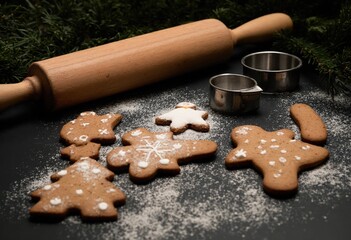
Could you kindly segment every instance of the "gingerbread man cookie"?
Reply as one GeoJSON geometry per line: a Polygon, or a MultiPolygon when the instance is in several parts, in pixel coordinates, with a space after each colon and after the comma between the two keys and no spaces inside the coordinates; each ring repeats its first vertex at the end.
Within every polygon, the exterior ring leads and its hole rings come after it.
{"type": "Polygon", "coordinates": [[[146,182],[154,178],[158,171],[169,174],[178,174],[180,170],[179,164],[189,162],[193,160],[209,157],[215,154],[218,145],[215,142],[207,140],[173,140],[173,132],[150,132],[144,128],[139,128],[132,131],[128,132],[122,136],[122,143],[128,146],[118,147],[111,151],[107,156],[107,163],[109,168],[115,170],[129,169],[130,179],[135,182],[146,182]]]}
{"type": "Polygon", "coordinates": [[[208,118],[208,113],[205,111],[196,110],[196,105],[186,102],[182,102],[177,105],[175,109],[169,112],[156,117],[155,123],[159,125],[170,125],[170,130],[176,134],[179,134],[185,131],[189,128],[198,131],[205,132],[209,131],[209,124],[204,120],[208,118]]]}
{"type": "Polygon", "coordinates": [[[283,129],[271,132],[266,131],[257,126],[245,125],[233,129],[231,135],[232,140],[237,147],[229,153],[225,159],[225,163],[227,167],[253,166],[263,174],[263,187],[266,192],[273,195],[280,196],[290,195],[297,192],[298,186],[298,173],[305,169],[314,167],[324,162],[329,156],[327,149],[300,141],[294,139],[294,133],[287,129],[283,129]]]}
{"type": "Polygon", "coordinates": [[[114,205],[121,205],[125,203],[125,195],[111,182],[114,177],[114,173],[105,168],[96,161],[90,158],[86,158],[78,161],[66,169],[58,172],[51,176],[53,183],[47,185],[31,193],[33,199],[40,200],[29,210],[32,217],[49,217],[60,220],[70,214],[78,212],[84,221],[115,220],[117,217],[117,211],[114,205]]]}
{"type": "Polygon", "coordinates": [[[95,142],[105,144],[111,144],[115,142],[116,138],[113,129],[117,124],[121,121],[122,117],[120,114],[107,114],[100,116],[93,112],[82,112],[77,119],[71,121],[64,125],[60,132],[60,136],[64,141],[70,145],[72,144],[79,145],[84,145],[90,142],[95,142]]]}

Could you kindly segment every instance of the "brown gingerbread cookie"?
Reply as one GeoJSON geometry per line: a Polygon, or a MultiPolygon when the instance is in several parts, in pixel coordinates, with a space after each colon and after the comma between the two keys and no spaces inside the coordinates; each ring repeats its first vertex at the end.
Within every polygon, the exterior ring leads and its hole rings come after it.
{"type": "Polygon", "coordinates": [[[125,203],[125,195],[111,182],[114,177],[114,173],[104,167],[96,161],[92,159],[86,158],[78,161],[66,169],[58,172],[51,176],[52,182],[31,193],[32,199],[39,200],[30,210],[31,217],[49,217],[60,220],[72,213],[79,213],[84,221],[102,221],[115,220],[117,217],[117,211],[114,205],[121,205],[125,203]]]}
{"type": "Polygon", "coordinates": [[[95,142],[103,144],[110,144],[114,143],[116,139],[115,134],[113,130],[116,125],[121,121],[122,117],[120,114],[112,114],[98,115],[94,112],[82,112],[76,119],[69,122],[63,126],[60,132],[60,137],[69,145],[73,144],[78,145],[84,145],[90,142],[95,142]]]}
{"type": "Polygon", "coordinates": [[[61,149],[60,152],[62,157],[69,158],[72,162],[76,162],[82,158],[90,157],[88,158],[98,159],[99,157],[99,152],[101,145],[97,143],[89,142],[85,145],[81,145],[77,146],[78,145],[73,144],[67,147],[61,149]]]}
{"type": "Polygon", "coordinates": [[[196,110],[196,105],[192,103],[186,102],[182,102],[177,105],[175,109],[167,113],[161,115],[155,118],[155,123],[159,125],[170,125],[170,129],[174,134],[179,134],[185,131],[189,128],[198,131],[204,132],[208,132],[210,128],[209,124],[204,120],[208,118],[208,113],[205,111],[196,110]]]}
{"type": "Polygon", "coordinates": [[[305,142],[318,145],[324,145],[327,139],[327,130],[325,124],[321,118],[309,105],[300,103],[299,104],[295,104],[291,106],[290,110],[290,114],[293,119],[300,129],[301,135],[301,139],[305,142]]]}
{"type": "Polygon", "coordinates": [[[151,132],[144,128],[139,128],[132,131],[128,132],[122,136],[122,143],[127,146],[114,148],[107,156],[107,163],[109,168],[115,170],[129,169],[130,179],[135,182],[146,182],[154,178],[158,171],[159,172],[170,174],[178,174],[180,170],[179,164],[186,163],[198,159],[202,159],[214,155],[218,146],[215,142],[207,140],[173,140],[173,132],[151,132]]]}
{"type": "Polygon", "coordinates": [[[329,154],[327,149],[300,141],[294,139],[294,133],[287,129],[283,129],[271,132],[266,131],[257,126],[249,125],[233,128],[231,135],[232,140],[236,146],[226,157],[225,161],[226,167],[252,166],[263,174],[263,188],[268,193],[277,196],[286,196],[296,193],[298,188],[298,173],[303,170],[314,167],[321,164],[328,158],[329,154]]]}

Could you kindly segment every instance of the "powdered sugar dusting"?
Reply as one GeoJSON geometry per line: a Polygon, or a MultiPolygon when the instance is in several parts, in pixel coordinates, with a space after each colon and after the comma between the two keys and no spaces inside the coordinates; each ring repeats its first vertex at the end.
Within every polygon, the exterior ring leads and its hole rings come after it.
{"type": "MultiPolygon", "coordinates": [[[[144,127],[151,131],[169,131],[169,126],[157,126],[154,122],[155,117],[171,110],[180,102],[192,102],[200,109],[210,112],[207,121],[210,125],[210,132],[202,133],[190,130],[174,137],[178,139],[209,139],[218,143],[217,157],[211,161],[182,165],[180,174],[174,177],[158,178],[147,185],[135,185],[130,181],[127,173],[118,174],[113,181],[127,196],[126,205],[118,208],[119,216],[116,222],[97,224],[83,224],[77,216],[69,217],[60,223],[65,229],[64,233],[66,238],[84,238],[98,234],[101,239],[187,239],[191,238],[202,239],[211,239],[224,232],[228,238],[254,238],[259,231],[261,239],[268,238],[277,228],[290,222],[303,222],[308,223],[314,219],[317,210],[308,208],[305,202],[312,202],[317,208],[327,206],[338,207],[338,201],[349,198],[351,186],[351,166],[348,159],[351,154],[350,142],[351,136],[351,117],[347,110],[351,105],[345,97],[337,97],[334,102],[327,95],[307,86],[297,92],[276,96],[262,95],[261,108],[257,115],[239,116],[230,116],[218,114],[210,109],[208,103],[207,89],[190,89],[186,87],[180,87],[169,92],[157,92],[149,95],[133,96],[92,110],[99,114],[112,113],[119,113],[123,115],[122,121],[115,129],[117,140],[112,146],[101,146],[99,162],[106,166],[106,155],[115,147],[121,145],[120,135],[139,127],[144,127]],[[330,152],[330,158],[325,165],[313,170],[304,172],[299,176],[299,193],[294,197],[284,200],[269,197],[262,189],[262,177],[251,169],[229,170],[224,167],[224,158],[233,147],[230,138],[231,129],[240,125],[252,125],[267,126],[269,131],[287,128],[294,131],[299,140],[299,130],[289,116],[289,106],[299,102],[309,104],[319,113],[327,125],[328,135],[327,147],[330,152]],[[266,107],[273,103],[277,107],[266,107]]],[[[51,160],[46,163],[44,168],[28,172],[22,180],[14,183],[11,189],[5,193],[5,207],[10,208],[11,221],[15,222],[28,217],[27,209],[32,205],[29,200],[28,192],[44,186],[50,182],[49,177],[52,173],[64,169],[69,163],[61,160],[53,148],[51,160]]],[[[67,122],[75,117],[64,119],[60,122],[67,122]]],[[[328,221],[327,212],[324,220],[328,221]]]]}

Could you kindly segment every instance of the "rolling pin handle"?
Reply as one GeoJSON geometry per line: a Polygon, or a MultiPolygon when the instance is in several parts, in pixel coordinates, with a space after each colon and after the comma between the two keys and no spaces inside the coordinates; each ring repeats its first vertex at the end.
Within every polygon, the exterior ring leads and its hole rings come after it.
{"type": "Polygon", "coordinates": [[[286,14],[282,13],[275,13],[271,14],[268,14],[250,21],[230,31],[233,39],[234,45],[239,44],[259,42],[265,41],[271,39],[275,33],[281,30],[286,29],[292,29],[293,25],[292,19],[286,14]]]}
{"type": "Polygon", "coordinates": [[[9,84],[1,84],[0,87],[0,111],[2,111],[9,107],[28,100],[35,100],[39,98],[41,94],[41,88],[39,80],[36,76],[32,76],[30,77],[26,77],[22,82],[9,84]]]}

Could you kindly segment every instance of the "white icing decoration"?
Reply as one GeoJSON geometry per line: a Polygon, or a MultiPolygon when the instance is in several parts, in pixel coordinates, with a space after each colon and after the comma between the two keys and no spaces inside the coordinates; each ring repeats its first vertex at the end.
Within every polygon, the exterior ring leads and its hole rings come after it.
{"type": "Polygon", "coordinates": [[[106,118],[99,120],[103,123],[107,123],[108,121],[108,119],[104,119],[106,118]]]}
{"type": "Polygon", "coordinates": [[[85,127],[89,125],[91,123],[81,123],[81,126],[85,127]]]}
{"type": "Polygon", "coordinates": [[[76,122],[76,120],[74,120],[70,121],[71,124],[75,124],[76,122]]]}
{"type": "Polygon", "coordinates": [[[272,175],[276,178],[278,178],[282,175],[279,173],[275,173],[272,175]]]}
{"type": "Polygon", "coordinates": [[[135,137],[141,135],[142,134],[141,130],[137,129],[139,130],[136,130],[132,132],[131,131],[131,135],[135,137]]]}
{"type": "Polygon", "coordinates": [[[116,190],[112,188],[109,189],[105,191],[108,193],[115,192],[116,190]]]}
{"type": "Polygon", "coordinates": [[[260,142],[261,144],[265,144],[267,141],[263,139],[261,139],[260,142]]]}
{"type": "Polygon", "coordinates": [[[108,204],[105,202],[101,202],[98,204],[98,208],[103,211],[107,209],[108,208],[108,204]]]}
{"type": "Polygon", "coordinates": [[[292,143],[296,142],[296,140],[294,139],[289,141],[292,143]]]}
{"type": "Polygon", "coordinates": [[[275,161],[269,161],[269,165],[271,166],[275,166],[275,161]]]}
{"type": "Polygon", "coordinates": [[[274,139],[271,139],[271,142],[276,142],[278,140],[274,139]]]}
{"type": "Polygon", "coordinates": [[[247,139],[243,142],[247,144],[249,143],[249,140],[247,139]]]}
{"type": "Polygon", "coordinates": [[[183,146],[179,143],[177,143],[172,146],[176,149],[179,149],[183,146]]]}
{"type": "Polygon", "coordinates": [[[142,140],[147,144],[143,145],[139,145],[139,147],[135,150],[142,152],[143,152],[147,155],[146,156],[145,162],[148,163],[151,156],[153,154],[157,155],[160,158],[158,159],[162,159],[165,158],[161,155],[166,152],[170,152],[173,150],[169,146],[162,141],[156,141],[152,144],[147,140],[142,140]]]}
{"type": "Polygon", "coordinates": [[[94,174],[97,174],[101,172],[101,170],[97,168],[93,168],[92,171],[94,174]]]}
{"type": "Polygon", "coordinates": [[[88,112],[84,112],[79,115],[83,116],[96,115],[96,113],[92,111],[88,112]]]}
{"type": "Polygon", "coordinates": [[[160,164],[164,165],[168,165],[170,162],[170,160],[168,159],[161,159],[159,160],[160,164]]]}
{"type": "Polygon", "coordinates": [[[79,140],[83,141],[87,141],[89,137],[86,135],[81,135],[79,138],[79,140]]]}
{"type": "Polygon", "coordinates": [[[140,161],[139,163],[138,161],[138,165],[139,167],[144,169],[148,167],[149,163],[148,165],[148,162],[144,161],[140,161]]]}
{"type": "Polygon", "coordinates": [[[277,132],[278,137],[279,136],[284,135],[284,132],[278,131],[280,132],[277,132]]]}
{"type": "Polygon", "coordinates": [[[288,152],[284,149],[283,148],[280,152],[284,154],[288,152]]]}
{"type": "Polygon", "coordinates": [[[246,157],[246,153],[247,153],[245,150],[241,149],[237,151],[235,155],[235,157],[239,158],[244,157],[246,157]]]}
{"type": "Polygon", "coordinates": [[[78,189],[75,191],[77,195],[82,195],[83,194],[83,190],[82,189],[78,189]]]}
{"type": "Polygon", "coordinates": [[[56,206],[62,203],[61,199],[59,198],[54,198],[50,200],[50,204],[54,206],[56,206]]]}
{"type": "Polygon", "coordinates": [[[260,153],[262,155],[264,155],[268,152],[266,150],[262,150],[260,153]]]}
{"type": "Polygon", "coordinates": [[[260,149],[264,148],[260,145],[256,148],[260,149]]]}
{"type": "Polygon", "coordinates": [[[125,157],[126,153],[124,150],[120,150],[117,155],[117,156],[121,157],[125,157]]]}
{"type": "Polygon", "coordinates": [[[57,174],[61,176],[63,176],[67,174],[67,170],[62,170],[57,173],[57,174]]]}
{"type": "Polygon", "coordinates": [[[280,157],[279,160],[281,163],[284,163],[288,160],[286,158],[282,157],[280,157]]]}
{"type": "Polygon", "coordinates": [[[301,160],[301,157],[299,156],[294,156],[296,160],[301,160]]]}
{"type": "Polygon", "coordinates": [[[47,191],[51,189],[53,187],[51,185],[47,185],[42,188],[47,191]]]}
{"type": "Polygon", "coordinates": [[[273,149],[278,149],[279,147],[279,145],[271,145],[270,148],[273,149]]]}
{"type": "Polygon", "coordinates": [[[302,147],[303,150],[307,150],[310,149],[310,146],[307,145],[302,147]]]}
{"type": "Polygon", "coordinates": [[[106,129],[100,129],[98,130],[101,136],[102,135],[108,135],[109,133],[110,132],[106,129]]]}
{"type": "Polygon", "coordinates": [[[175,109],[162,115],[158,116],[158,118],[164,120],[171,121],[171,125],[170,123],[171,128],[175,128],[177,129],[181,128],[190,124],[197,125],[208,126],[207,122],[201,117],[205,114],[207,114],[207,112],[193,109],[191,108],[177,108],[175,109]]]}

